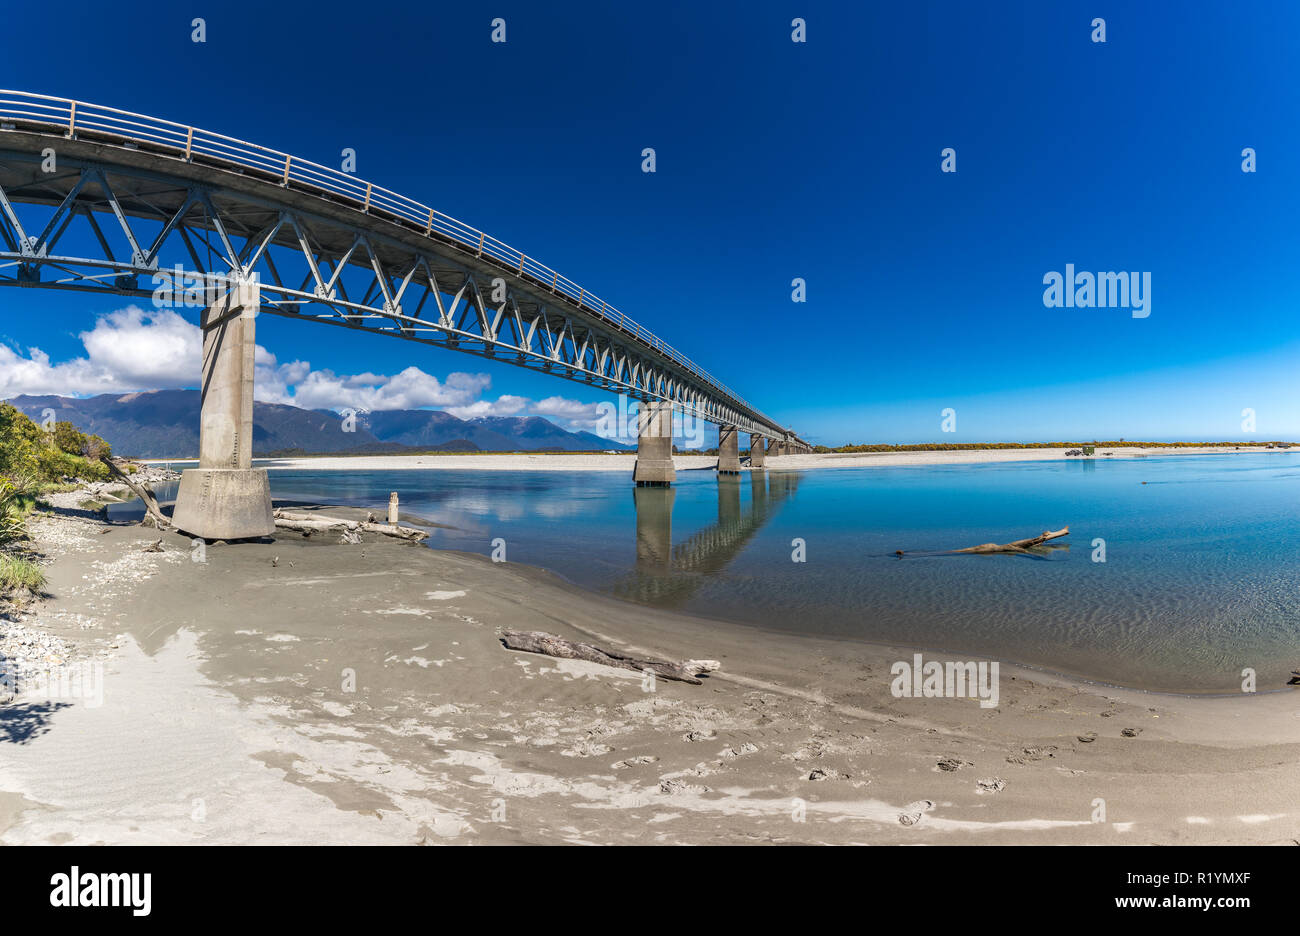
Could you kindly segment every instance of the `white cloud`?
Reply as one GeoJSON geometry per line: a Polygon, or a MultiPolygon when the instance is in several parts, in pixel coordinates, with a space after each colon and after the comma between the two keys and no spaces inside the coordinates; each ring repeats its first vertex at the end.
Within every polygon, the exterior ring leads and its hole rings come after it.
{"type": "Polygon", "coordinates": [[[296,405],[290,388],[306,379],[310,372],[310,363],[298,360],[284,364],[278,364],[276,357],[259,346],[255,358],[254,393],[255,400],[260,402],[296,405]]]}
{"type": "Polygon", "coordinates": [[[178,381],[192,381],[201,366],[202,340],[201,330],[170,309],[145,311],[134,305],[99,318],[92,330],[79,334],[91,363],[124,385],[132,385],[138,389],[151,389],[175,386],[178,381]]]}
{"type": "Polygon", "coordinates": [[[558,396],[551,396],[538,401],[531,409],[533,413],[556,420],[560,420],[563,427],[572,430],[593,430],[599,418],[598,403],[587,403],[558,396]]]}
{"type": "Polygon", "coordinates": [[[464,406],[474,402],[490,384],[490,377],[485,374],[451,373],[444,382],[412,365],[392,376],[374,375],[340,376],[329,370],[312,371],[293,385],[293,402],[299,406],[312,409],[328,408],[335,409],[349,408],[370,411],[432,407],[445,408],[464,406]]]}
{"type": "MultiPolygon", "coordinates": [[[[0,344],[0,400],[27,393],[81,396],[197,386],[202,356],[201,329],[170,309],[142,309],[134,305],[100,317],[91,330],[79,333],[86,355],[55,364],[39,347],[23,350],[0,344]]],[[[315,370],[303,359],[280,363],[274,354],[259,345],[255,355],[255,398],[261,402],[293,405],[310,409],[352,409],[368,411],[438,407],[460,418],[533,414],[547,417],[568,429],[592,429],[597,419],[596,405],[554,395],[535,402],[524,396],[503,394],[493,401],[482,398],[492,381],[488,374],[452,372],[443,381],[412,365],[391,376],[367,372],[344,376],[327,369],[315,370]]]]}
{"type": "Polygon", "coordinates": [[[450,406],[445,408],[447,412],[461,419],[468,419],[489,416],[514,416],[528,408],[530,401],[524,397],[512,395],[501,395],[496,401],[480,400],[464,406],[450,406]]]}
{"type": "Polygon", "coordinates": [[[166,388],[193,384],[201,364],[202,342],[199,329],[169,309],[146,311],[133,305],[101,317],[92,330],[79,334],[87,355],[54,365],[47,354],[34,346],[24,355],[10,346],[0,346],[0,399],[24,393],[78,395],[166,388]]]}

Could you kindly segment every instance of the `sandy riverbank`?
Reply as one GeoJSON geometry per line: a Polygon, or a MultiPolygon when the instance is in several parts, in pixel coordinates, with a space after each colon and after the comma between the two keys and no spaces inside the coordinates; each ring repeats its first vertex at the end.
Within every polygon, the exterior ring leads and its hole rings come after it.
{"type": "MultiPolygon", "coordinates": [[[[481,453],[466,455],[417,455],[321,456],[257,460],[259,465],[273,469],[312,470],[385,470],[418,469],[475,470],[581,470],[632,471],[634,461],[633,454],[565,454],[481,453]]],[[[860,454],[822,454],[767,456],[767,466],[772,469],[792,469],[845,468],[980,464],[1024,461],[1069,460],[1062,448],[1033,448],[1029,449],[899,452],[860,454]]],[[[1128,448],[1099,449],[1095,460],[1181,455],[1282,454],[1298,451],[1244,447],[1237,449],[1208,447],[1128,448]]],[[[676,455],[673,459],[677,470],[710,469],[716,466],[717,456],[676,455]]]]}
{"type": "Polygon", "coordinates": [[[20,696],[0,708],[0,842],[603,843],[1289,843],[1300,837],[1295,781],[1300,764],[1300,717],[1290,692],[1237,698],[1190,698],[1105,690],[1003,666],[996,709],[969,699],[894,698],[890,664],[912,659],[912,651],[789,637],[629,605],[577,590],[538,570],[383,540],[351,546],[285,535],[273,543],[211,546],[197,563],[183,537],[69,515],[34,522],[37,544],[51,556],[49,597],[20,623],[57,639],[60,662],[102,665],[102,703],[20,696]],[[506,651],[496,638],[503,627],[540,630],[661,657],[719,659],[724,667],[699,686],[659,680],[650,692],[636,673],[506,651]],[[141,551],[161,536],[163,552],[141,551]]]}

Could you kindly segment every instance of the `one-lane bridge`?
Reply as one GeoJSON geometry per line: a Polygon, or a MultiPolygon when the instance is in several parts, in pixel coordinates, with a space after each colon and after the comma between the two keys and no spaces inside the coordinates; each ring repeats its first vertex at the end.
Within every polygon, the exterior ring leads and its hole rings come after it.
{"type": "Polygon", "coordinates": [[[672,482],[671,416],[674,411],[720,425],[720,471],[739,471],[737,435],[749,432],[756,467],[766,449],[777,454],[809,450],[806,444],[665,341],[584,288],[513,247],[418,202],[341,171],[210,131],[85,102],[0,90],[0,285],[82,290],[148,298],[181,270],[177,292],[202,277],[203,410],[199,469],[187,473],[177,505],[177,524],[196,535],[229,538],[269,523],[269,495],[264,473],[251,470],[254,317],[262,312],[387,335],[491,358],[626,395],[642,403],[636,479],[640,484],[672,482]]]}

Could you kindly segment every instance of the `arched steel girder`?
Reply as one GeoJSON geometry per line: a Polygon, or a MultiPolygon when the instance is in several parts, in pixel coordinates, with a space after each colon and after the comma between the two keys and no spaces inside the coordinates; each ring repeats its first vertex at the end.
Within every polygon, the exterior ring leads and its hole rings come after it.
{"type": "Polygon", "coordinates": [[[186,277],[256,275],[261,285],[263,312],[392,336],[528,367],[647,401],[666,401],[683,413],[791,443],[797,438],[724,388],[629,320],[600,314],[556,288],[557,275],[548,289],[522,258],[513,271],[501,260],[435,230],[413,231],[408,223],[329,195],[265,179],[247,167],[215,165],[147,151],[147,146],[79,139],[5,123],[0,111],[0,285],[72,289],[148,298],[178,267],[186,277]],[[50,149],[55,155],[55,171],[46,171],[50,149]]]}

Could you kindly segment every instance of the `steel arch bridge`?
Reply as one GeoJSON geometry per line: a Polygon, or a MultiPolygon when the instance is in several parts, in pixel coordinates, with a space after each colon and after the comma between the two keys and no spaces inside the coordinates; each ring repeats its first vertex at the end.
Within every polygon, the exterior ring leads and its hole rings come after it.
{"type": "Polygon", "coordinates": [[[259,283],[262,312],[392,336],[512,363],[615,392],[772,440],[785,450],[806,450],[808,446],[678,351],[589,291],[511,246],[433,209],[340,171],[209,131],[85,102],[0,90],[0,285],[70,289],[151,298],[162,276],[214,277],[259,283]]]}

